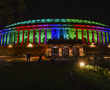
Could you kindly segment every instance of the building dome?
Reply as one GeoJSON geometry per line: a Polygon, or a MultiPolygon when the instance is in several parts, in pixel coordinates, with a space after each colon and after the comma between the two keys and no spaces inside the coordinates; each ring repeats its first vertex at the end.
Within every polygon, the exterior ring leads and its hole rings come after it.
{"type": "Polygon", "coordinates": [[[19,22],[9,25],[4,27],[4,29],[0,30],[0,45],[2,46],[6,46],[10,44],[14,44],[21,47],[25,44],[30,44],[28,43],[37,44],[48,44],[46,43],[50,40],[60,40],[62,37],[65,40],[82,40],[82,42],[85,42],[89,44],[92,43],[103,44],[108,44],[110,41],[110,28],[108,28],[109,26],[98,22],[86,20],[76,19],[37,19],[35,20],[31,20],[19,22]]]}

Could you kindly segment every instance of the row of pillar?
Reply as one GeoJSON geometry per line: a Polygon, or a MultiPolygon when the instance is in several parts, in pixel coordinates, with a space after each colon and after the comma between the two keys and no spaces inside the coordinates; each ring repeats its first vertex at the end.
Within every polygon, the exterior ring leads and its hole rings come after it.
{"type": "Polygon", "coordinates": [[[83,47],[78,48],[74,47],[76,48],[47,48],[46,53],[47,56],[84,56],[85,54],[84,55],[84,51],[83,47]],[[57,49],[57,52],[55,52],[55,49],[57,49]],[[65,50],[63,49],[67,49],[67,51],[65,50]],[[64,53],[65,53],[65,54],[64,55],[64,53]]]}
{"type": "MultiPolygon", "coordinates": [[[[13,32],[0,33],[0,44],[2,45],[6,45],[11,43],[15,43],[16,40],[17,44],[16,42],[17,46],[19,43],[20,42],[22,47],[23,44],[24,42],[24,36],[25,38],[24,32],[25,32],[23,29],[22,36],[22,41],[21,43],[20,41],[20,37],[21,39],[20,33],[20,29],[19,31],[13,32]],[[13,39],[14,41],[11,40],[11,37],[15,38],[13,39]],[[15,34],[17,33],[17,40],[15,34]]],[[[90,36],[90,34],[89,30],[85,30],[87,31],[86,34],[87,34],[86,39],[88,43],[88,44],[92,42],[93,42],[100,44],[100,43],[104,44],[110,42],[110,32],[104,32],[94,31],[96,32],[92,31],[91,32],[92,36],[90,36]],[[97,43],[95,40],[95,38],[97,38],[97,43]],[[92,41],[89,39],[92,38],[92,41]],[[98,36],[95,36],[96,35],[98,36]]],[[[38,42],[38,44],[45,43],[46,45],[47,40],[50,39],[54,39],[55,38],[56,40],[55,34],[56,34],[57,37],[58,35],[58,39],[60,39],[61,35],[68,35],[67,34],[67,30],[66,32],[62,32],[63,33],[61,34],[61,32],[58,31],[55,33],[54,32],[53,34],[53,30],[49,31],[52,33],[50,33],[47,35],[48,31],[46,30],[44,30],[44,40],[45,41],[41,42],[41,37],[43,37],[41,34],[41,30],[39,30],[37,31],[39,35],[38,40],[37,44],[38,42]],[[52,36],[50,38],[49,34],[52,36]]],[[[28,30],[27,35],[27,41],[26,39],[27,44],[31,42],[29,42],[30,40],[30,32],[33,32],[33,44],[37,43],[36,42],[36,36],[35,38],[36,34],[36,31],[35,30],[32,31],[28,30]]],[[[81,32],[82,33],[82,37],[81,37],[83,42],[86,42],[84,38],[85,38],[84,31],[83,29],[81,32]]],[[[75,31],[76,33],[76,39],[77,41],[79,36],[80,37],[78,33],[80,32],[76,29],[75,31]]],[[[74,34],[72,33],[69,34],[70,37],[70,34],[74,34]]],[[[73,36],[74,38],[74,35],[73,36]]]]}

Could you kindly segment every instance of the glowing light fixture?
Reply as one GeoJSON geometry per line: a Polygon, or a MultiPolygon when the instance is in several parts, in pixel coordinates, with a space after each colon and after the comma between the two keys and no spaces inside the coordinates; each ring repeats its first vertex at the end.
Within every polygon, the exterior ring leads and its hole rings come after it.
{"type": "Polygon", "coordinates": [[[13,45],[9,44],[8,47],[9,48],[13,48],[13,45]]]}
{"type": "Polygon", "coordinates": [[[95,48],[97,46],[93,43],[91,43],[90,47],[93,48],[95,48]]]}
{"type": "Polygon", "coordinates": [[[110,48],[110,44],[109,43],[108,48],[110,48]]]}
{"type": "Polygon", "coordinates": [[[33,46],[34,45],[30,43],[26,46],[29,48],[32,48],[33,46]]]}
{"type": "Polygon", "coordinates": [[[85,66],[85,62],[81,62],[79,63],[80,67],[84,67],[85,66]]]}

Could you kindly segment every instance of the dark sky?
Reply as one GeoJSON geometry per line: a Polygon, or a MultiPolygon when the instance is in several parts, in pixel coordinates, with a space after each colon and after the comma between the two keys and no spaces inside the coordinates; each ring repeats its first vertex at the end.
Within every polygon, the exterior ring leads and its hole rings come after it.
{"type": "Polygon", "coordinates": [[[88,1],[84,0],[26,0],[25,2],[27,7],[26,10],[26,11],[25,15],[29,17],[38,18],[44,18],[48,17],[55,18],[53,17],[58,18],[75,18],[88,19],[101,22],[106,24],[110,24],[109,19],[110,21],[109,7],[110,9],[109,4],[109,2],[105,2],[101,0],[100,1],[99,3],[97,0],[93,1],[94,0],[86,0],[88,1]]]}
{"type": "Polygon", "coordinates": [[[110,24],[110,9],[109,2],[101,0],[100,1],[98,0],[0,0],[0,24],[3,24],[4,21],[4,25],[10,19],[10,21],[11,23],[18,22],[18,20],[36,19],[39,18],[73,18],[86,19],[101,22],[105,24],[110,24]],[[11,17],[12,16],[13,18],[8,18],[7,20],[7,17],[11,17]],[[18,9],[18,7],[20,8],[22,9],[18,9]],[[24,8],[25,6],[25,10],[24,8]]]}

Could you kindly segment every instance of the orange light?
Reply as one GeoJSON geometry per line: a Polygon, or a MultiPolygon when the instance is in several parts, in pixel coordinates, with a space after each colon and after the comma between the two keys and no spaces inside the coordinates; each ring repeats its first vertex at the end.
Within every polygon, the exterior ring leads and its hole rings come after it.
{"type": "Polygon", "coordinates": [[[30,43],[26,46],[29,48],[32,48],[33,46],[34,45],[30,43]]]}
{"type": "Polygon", "coordinates": [[[9,44],[11,45],[8,45],[8,48],[13,48],[13,45],[9,44]]]}
{"type": "Polygon", "coordinates": [[[79,63],[80,67],[84,67],[85,65],[85,63],[83,62],[81,62],[79,63]]]}
{"type": "Polygon", "coordinates": [[[91,48],[95,48],[96,46],[93,42],[90,46],[91,48]]]}
{"type": "Polygon", "coordinates": [[[110,48],[110,44],[109,43],[108,48],[110,48]]]}

